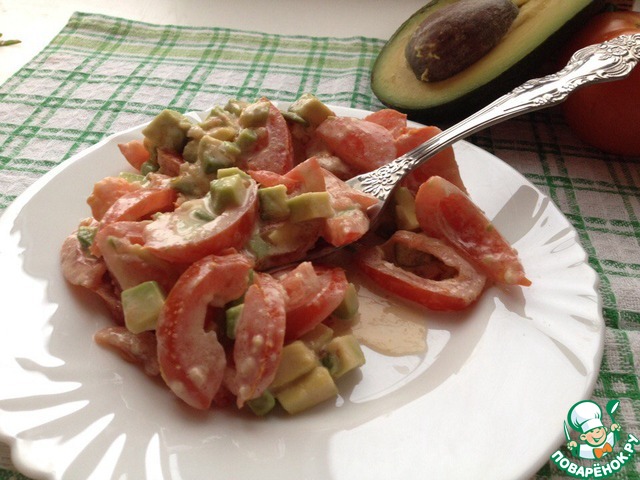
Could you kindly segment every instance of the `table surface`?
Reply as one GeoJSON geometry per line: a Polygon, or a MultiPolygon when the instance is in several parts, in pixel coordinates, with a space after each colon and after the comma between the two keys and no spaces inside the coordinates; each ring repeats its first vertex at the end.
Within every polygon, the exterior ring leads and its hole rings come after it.
{"type": "Polygon", "coordinates": [[[0,50],[0,84],[46,46],[67,22],[71,14],[76,11],[98,13],[159,24],[165,24],[222,27],[282,34],[341,37],[363,36],[387,39],[401,23],[424,4],[424,0],[402,0],[395,2],[386,2],[382,0],[335,0],[311,1],[289,0],[268,1],[242,0],[227,1],[213,0],[138,0],[134,1],[110,0],[0,0],[0,30],[4,38],[17,38],[22,40],[22,44],[0,50]]]}
{"type": "MultiPolygon", "coordinates": [[[[603,402],[617,394],[624,398],[628,429],[640,436],[640,396],[638,392],[638,373],[640,369],[640,306],[636,300],[635,273],[640,262],[640,236],[635,229],[617,244],[605,237],[605,228],[595,224],[598,220],[612,221],[611,231],[616,230],[619,205],[635,204],[638,185],[637,159],[616,158],[586,147],[574,139],[556,112],[505,125],[475,138],[477,144],[502,158],[551,196],[576,227],[580,224],[582,238],[594,264],[602,267],[607,325],[607,344],[603,366],[608,376],[596,386],[595,396],[603,402]],[[610,186],[608,174],[615,178],[619,170],[628,176],[614,185],[623,198],[620,203],[605,204],[597,195],[610,186]],[[630,257],[628,268],[635,272],[619,281],[615,271],[625,260],[626,251],[630,257]],[[603,188],[588,199],[584,191],[595,185],[603,188]],[[576,194],[576,198],[565,197],[564,188],[576,194]],[[619,345],[632,349],[629,355],[619,345]],[[581,161],[568,166],[575,158],[581,161]]],[[[342,38],[361,37],[387,39],[403,21],[425,4],[425,0],[324,0],[320,2],[293,0],[277,0],[258,2],[251,0],[218,1],[210,0],[0,0],[0,31],[5,39],[20,38],[21,44],[0,48],[0,86],[10,80],[48,45],[67,23],[74,12],[95,13],[157,24],[228,28],[284,35],[300,35],[342,38]]],[[[12,474],[1,468],[8,463],[7,448],[0,444],[0,480],[9,479],[12,474]]],[[[636,473],[629,471],[629,479],[640,479],[640,463],[636,462],[636,473]]],[[[553,478],[565,478],[552,468],[553,478]]],[[[637,224],[636,216],[630,214],[629,222],[637,224]]],[[[633,7],[640,11],[640,0],[636,0],[633,7]]]]}

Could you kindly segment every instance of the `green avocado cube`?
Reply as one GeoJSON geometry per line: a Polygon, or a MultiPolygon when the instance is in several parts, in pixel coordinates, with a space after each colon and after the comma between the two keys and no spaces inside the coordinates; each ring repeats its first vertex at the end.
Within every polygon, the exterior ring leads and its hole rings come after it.
{"type": "Polygon", "coordinates": [[[332,398],[336,397],[338,393],[337,387],[330,373],[325,367],[318,366],[276,394],[276,398],[285,411],[291,414],[299,413],[300,412],[332,398]]]}
{"type": "Polygon", "coordinates": [[[149,140],[154,147],[160,148],[164,148],[181,153],[187,141],[187,133],[193,123],[185,116],[174,110],[165,109],[159,114],[142,130],[142,134],[149,140]]]}
{"type": "Polygon", "coordinates": [[[204,135],[200,140],[197,153],[197,160],[200,161],[202,169],[205,174],[211,174],[216,173],[219,169],[231,167],[235,164],[235,156],[240,153],[236,146],[234,151],[226,146],[231,142],[225,142],[208,135],[204,135]]]}
{"type": "Polygon", "coordinates": [[[258,138],[256,130],[248,128],[243,128],[238,134],[234,142],[239,149],[243,152],[249,151],[255,144],[258,138]]]}
{"type": "Polygon", "coordinates": [[[267,414],[275,407],[276,403],[275,397],[267,390],[258,397],[247,401],[247,404],[254,414],[258,416],[263,416],[267,414]]]}
{"type": "Polygon", "coordinates": [[[96,234],[99,227],[86,226],[82,225],[77,228],[77,238],[80,244],[83,249],[88,249],[93,243],[96,234]]]}
{"type": "Polygon", "coordinates": [[[258,189],[258,194],[260,209],[260,215],[263,220],[282,220],[288,218],[290,211],[287,201],[287,189],[285,185],[276,185],[271,187],[266,187],[258,189]]]}
{"type": "Polygon", "coordinates": [[[247,179],[251,178],[250,175],[245,172],[239,168],[235,167],[231,167],[227,168],[222,168],[217,171],[216,175],[218,179],[235,175],[239,175],[242,178],[247,179]]]}
{"type": "Polygon", "coordinates": [[[312,350],[317,353],[322,350],[327,343],[333,338],[334,332],[332,328],[323,323],[319,323],[314,329],[300,337],[300,340],[312,350]]]}
{"type": "Polygon", "coordinates": [[[299,339],[285,346],[282,350],[281,359],[275,377],[270,386],[270,389],[276,392],[303,375],[309,372],[320,363],[314,352],[310,349],[299,339]]]}
{"type": "Polygon", "coordinates": [[[349,283],[344,297],[338,307],[334,310],[333,315],[343,320],[349,320],[354,318],[358,311],[359,307],[359,300],[356,288],[353,283],[349,283]]]}
{"type": "Polygon", "coordinates": [[[225,320],[226,336],[231,339],[235,339],[235,333],[237,324],[242,312],[245,303],[241,303],[230,307],[225,310],[225,320]]]}
{"type": "Polygon", "coordinates": [[[319,218],[328,218],[334,215],[334,211],[331,205],[331,198],[328,192],[324,191],[320,192],[308,192],[300,194],[287,200],[287,204],[290,211],[290,218],[292,222],[302,222],[319,218]]]}
{"type": "Polygon", "coordinates": [[[241,113],[238,120],[240,126],[247,128],[257,128],[266,125],[270,110],[270,102],[266,101],[259,101],[249,105],[244,108],[241,113]]]}
{"type": "Polygon", "coordinates": [[[324,120],[330,116],[335,116],[334,112],[317,98],[313,94],[305,93],[288,108],[288,111],[297,115],[306,121],[311,126],[316,127],[321,124],[324,120]]]}
{"type": "Polygon", "coordinates": [[[333,338],[325,348],[325,354],[322,359],[322,363],[329,371],[332,377],[336,379],[339,378],[348,372],[357,368],[365,364],[365,357],[360,345],[355,336],[351,334],[333,338]]]}
{"type": "Polygon", "coordinates": [[[220,214],[229,208],[232,208],[241,204],[245,197],[247,189],[244,179],[239,175],[231,175],[231,176],[219,178],[211,181],[210,185],[211,203],[212,209],[216,214],[220,214]]]}
{"type": "Polygon", "coordinates": [[[165,296],[159,284],[155,281],[147,281],[133,287],[126,289],[121,292],[121,301],[124,314],[125,325],[129,331],[135,334],[150,330],[155,330],[158,318],[165,302],[165,296]]]}
{"type": "Polygon", "coordinates": [[[394,193],[394,199],[396,203],[395,208],[395,215],[396,225],[398,229],[403,230],[415,231],[420,229],[416,214],[415,200],[413,195],[409,189],[405,187],[399,187],[394,193]]]}

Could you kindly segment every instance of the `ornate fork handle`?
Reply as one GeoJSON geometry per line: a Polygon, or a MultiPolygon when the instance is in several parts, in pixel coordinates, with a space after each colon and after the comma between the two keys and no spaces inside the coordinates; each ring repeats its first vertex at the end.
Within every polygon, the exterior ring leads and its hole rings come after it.
{"type": "Polygon", "coordinates": [[[564,101],[572,91],[583,85],[620,79],[628,75],[640,60],[640,34],[620,36],[607,42],[586,47],[576,52],[566,66],[558,72],[541,78],[529,80],[476,113],[439,134],[410,152],[382,167],[349,180],[350,185],[385,201],[395,186],[405,175],[454,142],[492,125],[522,114],[554,105],[564,101]]]}

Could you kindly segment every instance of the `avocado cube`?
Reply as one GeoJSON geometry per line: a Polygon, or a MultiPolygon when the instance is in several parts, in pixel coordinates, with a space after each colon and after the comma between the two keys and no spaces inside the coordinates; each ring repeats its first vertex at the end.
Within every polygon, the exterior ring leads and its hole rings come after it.
{"type": "Polygon", "coordinates": [[[96,234],[99,227],[95,227],[82,225],[78,227],[76,235],[81,247],[84,249],[88,249],[93,243],[96,234]]]}
{"type": "Polygon", "coordinates": [[[235,164],[235,158],[229,151],[229,149],[226,149],[222,146],[227,143],[208,135],[206,135],[201,138],[198,146],[197,157],[201,164],[203,172],[206,174],[211,174],[216,173],[219,169],[231,167],[235,164]]]}
{"type": "Polygon", "coordinates": [[[254,399],[248,400],[247,404],[254,414],[258,416],[263,416],[267,414],[275,407],[276,401],[274,396],[267,390],[262,393],[262,395],[254,399]]]}
{"type": "Polygon", "coordinates": [[[141,183],[145,180],[145,176],[138,173],[124,171],[119,173],[118,177],[125,179],[127,182],[132,183],[141,183]]]}
{"type": "Polygon", "coordinates": [[[270,110],[271,103],[267,101],[259,101],[245,107],[240,114],[238,121],[241,126],[247,128],[257,128],[266,125],[270,110]]]}
{"type": "Polygon", "coordinates": [[[343,320],[349,320],[355,317],[359,308],[359,300],[356,288],[353,283],[349,283],[344,297],[338,307],[334,310],[333,315],[343,320]]]}
{"type": "Polygon", "coordinates": [[[258,194],[260,209],[260,215],[263,220],[282,220],[288,218],[290,211],[287,202],[287,189],[285,185],[274,185],[276,186],[261,188],[258,190],[258,194]]]}
{"type": "Polygon", "coordinates": [[[269,232],[266,236],[266,240],[273,245],[277,247],[287,247],[296,244],[299,240],[300,236],[303,232],[304,226],[300,224],[286,222],[269,232]]]}
{"type": "Polygon", "coordinates": [[[336,379],[339,378],[348,372],[365,364],[365,357],[360,345],[355,336],[351,334],[347,334],[333,339],[325,348],[325,355],[322,359],[322,363],[327,367],[332,377],[336,379]]]}
{"type": "Polygon", "coordinates": [[[240,169],[236,167],[230,167],[228,168],[222,168],[217,171],[216,175],[218,179],[235,175],[239,175],[242,178],[247,179],[252,178],[247,173],[240,169]]]}
{"type": "Polygon", "coordinates": [[[154,147],[160,148],[164,148],[181,153],[187,141],[187,133],[193,123],[186,117],[178,112],[173,110],[165,109],[152,120],[142,131],[142,133],[154,147]]]}
{"type": "Polygon", "coordinates": [[[317,353],[322,350],[327,343],[333,338],[334,333],[333,329],[323,323],[320,323],[312,330],[303,335],[300,339],[303,342],[312,350],[317,353]]]}
{"type": "Polygon", "coordinates": [[[334,112],[317,98],[313,94],[305,93],[288,108],[288,111],[297,115],[302,118],[312,126],[316,127],[321,124],[324,120],[330,116],[335,116],[334,112]]]}
{"type": "Polygon", "coordinates": [[[165,299],[164,293],[159,285],[156,281],[147,281],[133,287],[126,289],[121,292],[121,301],[124,314],[125,327],[134,334],[156,329],[157,320],[163,307],[165,299]]]}
{"type": "Polygon", "coordinates": [[[235,334],[237,323],[241,315],[244,305],[245,304],[241,303],[230,307],[225,310],[225,320],[226,336],[231,339],[235,339],[235,334]]]}
{"type": "Polygon", "coordinates": [[[336,396],[339,393],[336,385],[328,370],[321,366],[317,366],[312,370],[289,386],[276,394],[276,399],[284,409],[290,414],[298,413],[336,396]]]}
{"type": "Polygon", "coordinates": [[[216,214],[220,214],[227,209],[240,205],[244,200],[247,190],[244,179],[239,175],[233,175],[216,179],[210,182],[211,203],[212,209],[216,214]]]}
{"type": "Polygon", "coordinates": [[[243,152],[250,150],[255,144],[258,138],[257,132],[253,129],[247,128],[243,128],[238,134],[235,140],[235,143],[239,149],[243,152]]]}
{"type": "Polygon", "coordinates": [[[290,212],[290,220],[293,222],[302,222],[319,218],[328,218],[334,215],[334,211],[331,205],[331,200],[328,192],[323,191],[321,192],[307,192],[288,199],[287,202],[290,212]]]}
{"type": "Polygon", "coordinates": [[[303,375],[307,373],[317,366],[319,362],[314,352],[310,349],[300,340],[296,340],[283,348],[280,362],[274,379],[269,388],[276,392],[303,375]]]}
{"type": "Polygon", "coordinates": [[[415,200],[410,190],[405,187],[399,187],[394,193],[394,198],[396,203],[395,208],[395,215],[396,225],[398,229],[403,230],[415,231],[420,229],[416,214],[415,200]]]}

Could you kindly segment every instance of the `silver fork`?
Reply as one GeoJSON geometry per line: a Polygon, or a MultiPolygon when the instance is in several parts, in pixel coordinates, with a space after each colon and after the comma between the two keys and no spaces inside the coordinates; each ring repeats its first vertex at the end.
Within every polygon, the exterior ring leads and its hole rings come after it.
{"type": "Polygon", "coordinates": [[[589,84],[616,80],[626,77],[640,60],[640,34],[620,36],[608,41],[583,48],[575,53],[565,67],[556,73],[528,81],[501,97],[482,109],[437,135],[408,153],[377,169],[354,177],[346,182],[352,187],[374,196],[381,202],[374,211],[371,220],[380,212],[403,177],[437,153],[455,142],[485,128],[522,114],[549,107],[563,102],[571,92],[579,87],[589,84]]]}
{"type": "MultiPolygon", "coordinates": [[[[522,114],[549,107],[563,102],[571,92],[579,87],[589,84],[616,80],[626,77],[640,60],[640,34],[620,36],[609,41],[589,46],[577,51],[564,68],[556,73],[528,81],[493,102],[479,111],[440,133],[421,145],[391,162],[372,171],[354,177],[346,182],[350,186],[377,198],[380,202],[368,210],[372,230],[391,197],[394,189],[407,174],[429,160],[432,156],[457,141],[485,128],[522,114]]],[[[321,245],[306,254],[304,260],[316,259],[327,255],[338,249],[332,246],[321,245]]]]}

